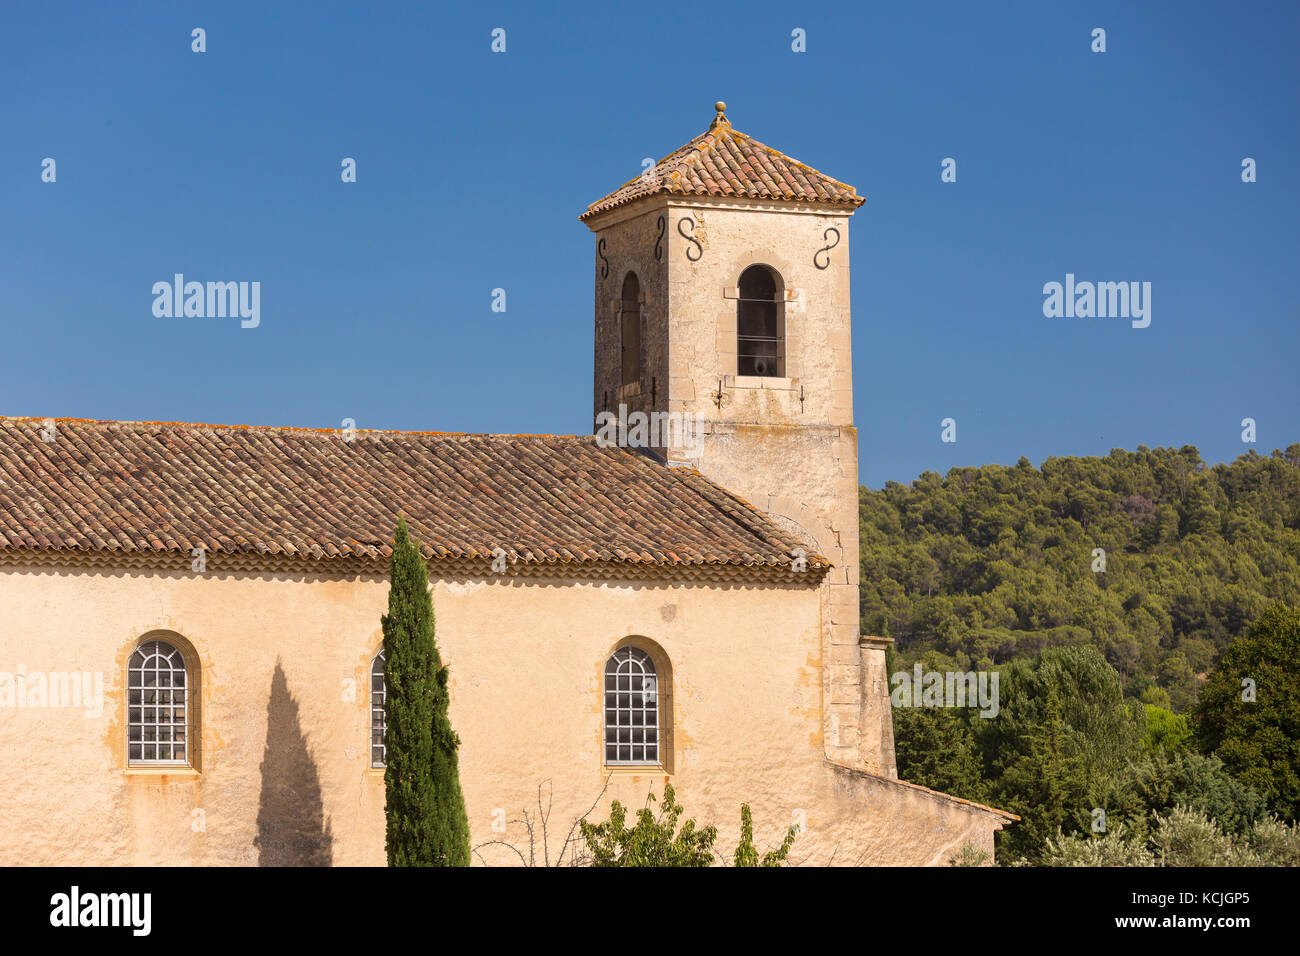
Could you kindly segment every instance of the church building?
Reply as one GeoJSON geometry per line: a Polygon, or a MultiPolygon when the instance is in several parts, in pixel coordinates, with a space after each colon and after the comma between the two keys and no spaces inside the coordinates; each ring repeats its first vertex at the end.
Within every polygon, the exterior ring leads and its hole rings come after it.
{"type": "Polygon", "coordinates": [[[440,650],[450,673],[451,711],[476,865],[570,862],[575,819],[604,820],[613,798],[634,810],[671,783],[689,818],[719,827],[718,856],[727,859],[739,836],[741,803],[750,804],[759,852],[776,847],[791,823],[800,827],[788,861],[802,865],[945,865],[968,844],[992,855],[994,833],[1016,817],[897,779],[884,639],[859,634],[858,477],[850,330],[850,219],[865,200],[853,189],[735,130],[719,102],[708,130],[581,213],[595,245],[593,424],[591,435],[492,435],[0,417],[0,865],[384,865],[383,616],[393,529],[403,514],[428,563],[440,650]]]}

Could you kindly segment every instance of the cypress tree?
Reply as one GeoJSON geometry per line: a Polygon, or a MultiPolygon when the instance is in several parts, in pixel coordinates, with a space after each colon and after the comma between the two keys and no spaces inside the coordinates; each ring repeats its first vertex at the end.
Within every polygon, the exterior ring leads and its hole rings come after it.
{"type": "Polygon", "coordinates": [[[443,666],[435,641],[435,622],[425,563],[402,518],[397,528],[390,565],[389,613],[382,618],[385,657],[386,849],[389,866],[468,866],[470,856],[468,822],[458,774],[457,739],[448,717],[447,669],[443,666]]]}

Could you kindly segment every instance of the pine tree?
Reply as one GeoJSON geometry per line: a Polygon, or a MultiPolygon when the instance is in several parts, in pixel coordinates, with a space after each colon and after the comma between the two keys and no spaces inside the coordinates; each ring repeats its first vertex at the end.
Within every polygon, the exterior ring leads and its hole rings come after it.
{"type": "Polygon", "coordinates": [[[397,528],[390,565],[389,613],[382,618],[385,657],[386,847],[389,866],[468,866],[470,854],[467,816],[458,775],[457,739],[448,717],[447,670],[442,664],[435,640],[435,624],[426,566],[402,518],[397,528]]]}
{"type": "Polygon", "coordinates": [[[1267,798],[1270,809],[1289,821],[1300,817],[1300,608],[1277,603],[1264,612],[1247,633],[1226,649],[1200,692],[1196,718],[1201,750],[1219,757],[1231,775],[1267,798]]]}

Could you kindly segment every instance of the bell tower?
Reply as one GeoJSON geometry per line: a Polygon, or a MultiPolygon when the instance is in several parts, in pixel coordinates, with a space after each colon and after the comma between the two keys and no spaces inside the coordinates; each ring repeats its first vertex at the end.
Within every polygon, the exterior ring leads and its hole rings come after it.
{"type": "Polygon", "coordinates": [[[827,758],[874,773],[896,777],[884,650],[888,639],[860,638],[858,620],[858,447],[853,415],[850,315],[849,220],[864,200],[849,186],[750,138],[732,127],[721,101],[708,130],[587,209],[580,219],[596,234],[594,413],[656,412],[672,424],[647,443],[671,465],[692,466],[807,542],[833,565],[822,587],[823,744],[827,758]]]}

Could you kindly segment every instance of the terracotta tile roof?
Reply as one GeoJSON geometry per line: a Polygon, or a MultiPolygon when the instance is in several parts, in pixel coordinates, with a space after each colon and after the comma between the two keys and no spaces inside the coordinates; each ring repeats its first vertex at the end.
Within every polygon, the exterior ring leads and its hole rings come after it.
{"type": "MultiPolygon", "coordinates": [[[[747,504],[692,470],[661,465],[635,452],[598,446],[593,436],[501,435],[358,431],[349,443],[338,430],[58,419],[52,443],[42,440],[43,419],[0,417],[0,559],[82,551],[113,561],[175,553],[189,567],[191,549],[203,547],[213,562],[226,555],[312,563],[326,571],[338,560],[384,570],[398,514],[404,514],[427,559],[486,571],[495,547],[504,548],[509,565],[549,564],[580,576],[587,570],[688,571],[691,567],[773,574],[789,570],[791,549],[803,546],[747,504]]],[[[809,555],[809,565],[823,571],[826,563],[809,555]]]]}
{"type": "Polygon", "coordinates": [[[717,115],[707,131],[658,162],[654,167],[588,207],[579,218],[584,221],[605,211],[655,194],[798,201],[856,208],[865,201],[853,187],[838,181],[735,130],[725,116],[725,104],[717,103],[717,115]]]}

